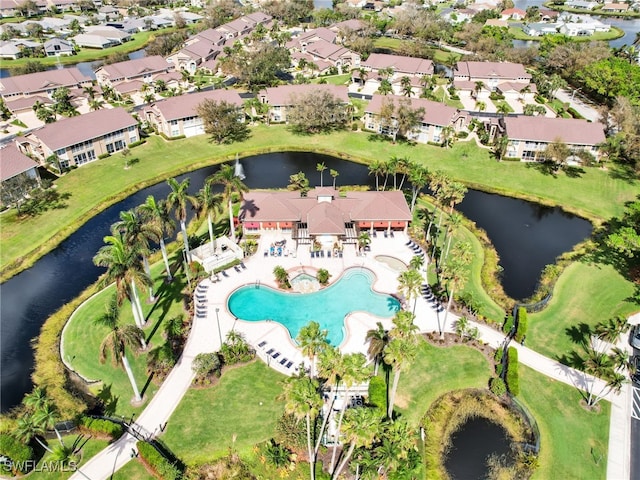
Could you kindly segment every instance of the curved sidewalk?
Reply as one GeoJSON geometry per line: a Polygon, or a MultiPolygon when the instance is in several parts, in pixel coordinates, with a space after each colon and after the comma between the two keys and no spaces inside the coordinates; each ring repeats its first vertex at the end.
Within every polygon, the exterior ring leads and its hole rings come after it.
{"type": "MultiPolygon", "coordinates": [[[[388,268],[373,258],[377,254],[393,254],[408,262],[412,255],[404,245],[406,237],[374,240],[371,254],[361,258],[353,253],[342,258],[312,260],[307,253],[300,252],[300,257],[258,257],[247,262],[247,269],[230,275],[219,282],[203,281],[208,286],[206,303],[209,313],[205,318],[194,317],[190,335],[181,358],[135,423],[135,428],[144,436],[158,435],[191,385],[194,375],[190,366],[197,353],[219,351],[221,338],[233,329],[243,331],[252,345],[258,345],[260,340],[268,338],[297,360],[303,361],[300,353],[295,357],[295,347],[283,328],[275,328],[275,323],[263,322],[250,323],[237,320],[226,308],[226,298],[235,289],[244,284],[259,282],[273,285],[273,267],[278,264],[290,269],[302,265],[328,269],[334,279],[348,266],[371,268],[378,277],[373,287],[380,291],[397,292],[397,272],[393,276],[388,268]]],[[[619,394],[605,396],[612,404],[611,412],[607,478],[621,480],[629,479],[630,411],[630,391],[626,386],[619,394]]],[[[92,458],[70,478],[74,480],[88,479],[97,480],[108,478],[130,460],[136,444],[136,438],[128,433],[92,458]]],[[[520,362],[549,377],[580,389],[585,389],[585,382],[595,382],[601,388],[602,381],[565,366],[515,342],[513,346],[518,349],[520,362]]],[[[435,331],[438,327],[438,315],[445,315],[435,311],[427,301],[420,297],[416,305],[416,322],[421,332],[435,331]]],[[[366,350],[363,336],[368,328],[374,328],[376,319],[369,327],[362,315],[355,315],[350,325],[354,330],[351,341],[340,347],[346,351],[366,350]]],[[[474,324],[480,330],[480,338],[494,347],[502,346],[505,336],[483,324],[474,324]]],[[[453,331],[456,316],[449,313],[446,327],[446,331],[453,331]]],[[[258,356],[264,357],[258,348],[258,356]]]]}

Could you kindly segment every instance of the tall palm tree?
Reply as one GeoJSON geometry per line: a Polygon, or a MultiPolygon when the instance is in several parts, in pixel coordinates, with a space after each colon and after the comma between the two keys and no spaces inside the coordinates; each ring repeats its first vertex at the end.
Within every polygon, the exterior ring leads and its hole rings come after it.
{"type": "Polygon", "coordinates": [[[447,223],[446,233],[447,241],[447,245],[446,249],[442,249],[440,261],[440,265],[444,265],[444,260],[448,257],[451,245],[452,239],[455,233],[462,223],[462,215],[456,212],[450,213],[447,223]]]}
{"type": "Polygon", "coordinates": [[[304,355],[310,359],[310,376],[314,379],[316,375],[315,370],[316,357],[329,345],[327,340],[328,330],[321,330],[318,322],[312,321],[305,326],[301,328],[296,339],[304,355]]]}
{"type": "Polygon", "coordinates": [[[144,323],[144,316],[137,291],[136,284],[147,286],[151,285],[151,280],[146,274],[138,253],[126,243],[122,234],[104,237],[105,246],[101,247],[93,259],[94,265],[106,267],[107,271],[102,282],[102,286],[115,281],[118,299],[118,304],[120,307],[126,297],[130,300],[133,314],[136,325],[141,328],[144,323]]]}
{"type": "Polygon", "coordinates": [[[390,332],[390,337],[395,338],[401,338],[415,343],[417,342],[417,338],[416,334],[418,329],[414,322],[415,318],[415,314],[402,310],[397,312],[392,321],[394,326],[390,332]]]}
{"type": "Polygon", "coordinates": [[[411,184],[411,198],[410,211],[413,213],[419,193],[429,182],[430,174],[428,168],[417,163],[412,163],[409,168],[408,173],[408,177],[411,184]]]}
{"type": "MultiPolygon", "coordinates": [[[[141,212],[137,210],[120,211],[120,220],[114,223],[111,228],[113,234],[121,233],[125,241],[131,248],[139,253],[142,259],[145,272],[148,278],[152,279],[148,258],[151,248],[150,249],[151,242],[158,242],[162,233],[156,225],[146,222],[141,212]]],[[[152,283],[149,287],[149,302],[155,301],[152,283]]]]}
{"type": "MultiPolygon", "coordinates": [[[[347,406],[350,402],[351,394],[351,388],[355,385],[364,382],[368,376],[366,365],[366,357],[360,353],[352,353],[343,356],[341,361],[339,375],[345,387],[339,416],[336,429],[336,439],[340,439],[342,424],[347,406]]],[[[329,471],[334,471],[337,458],[336,454],[338,449],[334,447],[329,471]]]]}
{"type": "Polygon", "coordinates": [[[467,189],[465,185],[459,182],[449,181],[444,184],[442,189],[443,193],[443,201],[449,203],[449,213],[452,213],[454,206],[462,201],[467,192],[467,189]]]}
{"type": "Polygon", "coordinates": [[[318,382],[308,377],[292,377],[285,382],[283,397],[285,401],[285,412],[293,415],[296,419],[300,420],[304,419],[306,424],[307,447],[310,467],[310,476],[311,480],[315,480],[315,471],[316,455],[314,451],[312,440],[312,426],[322,406],[322,401],[319,392],[318,382]]]}
{"type": "Polygon", "coordinates": [[[167,205],[170,210],[174,210],[176,218],[180,223],[183,239],[186,257],[187,261],[191,262],[191,257],[186,226],[187,210],[188,203],[193,207],[197,207],[197,199],[188,193],[188,189],[190,181],[188,177],[180,183],[174,178],[167,179],[167,184],[170,186],[171,190],[167,198],[167,205]]]}
{"type": "Polygon", "coordinates": [[[166,201],[156,201],[155,197],[149,195],[143,204],[138,207],[146,222],[152,225],[160,233],[158,237],[167,275],[168,282],[172,282],[172,277],[166,247],[164,240],[165,235],[171,235],[175,229],[175,225],[170,216],[166,201]]]}
{"type": "Polygon", "coordinates": [[[409,264],[410,268],[418,272],[420,272],[424,265],[425,261],[425,260],[424,256],[416,255],[411,258],[411,259],[409,264]]]}
{"type": "Polygon", "coordinates": [[[386,96],[387,95],[393,91],[392,86],[389,80],[387,79],[383,79],[380,83],[380,84],[376,92],[386,96]]]}
{"type": "Polygon", "coordinates": [[[320,172],[321,181],[321,185],[319,186],[323,187],[323,178],[324,172],[327,168],[324,162],[319,162],[321,163],[317,163],[316,168],[318,172],[320,172]]]}
{"type": "Polygon", "coordinates": [[[368,170],[369,175],[375,175],[376,191],[380,190],[379,185],[379,176],[383,175],[385,171],[384,165],[382,161],[378,159],[374,159],[369,165],[368,170]]]}
{"type": "Polygon", "coordinates": [[[102,100],[98,99],[92,99],[89,103],[90,109],[93,111],[99,110],[103,108],[105,104],[106,103],[102,100]]]}
{"type": "Polygon", "coordinates": [[[411,340],[399,337],[395,337],[390,341],[385,350],[384,358],[386,363],[393,367],[394,373],[394,377],[392,387],[389,394],[389,401],[387,414],[389,419],[393,420],[393,408],[398,385],[401,372],[415,357],[417,353],[417,343],[411,340]]]}
{"type": "Polygon", "coordinates": [[[389,333],[384,327],[381,322],[376,322],[376,328],[368,330],[364,341],[369,343],[367,353],[374,361],[374,376],[377,375],[379,363],[383,359],[384,351],[390,340],[389,333]]]}
{"type": "Polygon", "coordinates": [[[463,264],[457,259],[443,266],[441,272],[441,276],[444,282],[446,282],[449,297],[442,324],[441,326],[438,320],[440,338],[444,338],[444,333],[448,316],[455,294],[458,289],[462,288],[466,280],[464,273],[463,264]]]}
{"type": "Polygon", "coordinates": [[[44,388],[35,386],[31,393],[27,394],[24,398],[22,403],[31,411],[35,411],[39,410],[49,403],[49,399],[46,395],[46,392],[44,388]]]}
{"type": "Polygon", "coordinates": [[[594,329],[595,334],[597,338],[609,344],[615,344],[617,341],[620,335],[628,331],[630,326],[625,318],[621,316],[610,318],[608,320],[599,322],[594,329]]]}
{"type": "Polygon", "coordinates": [[[361,251],[367,246],[371,243],[371,239],[369,233],[365,231],[361,231],[361,232],[358,237],[358,246],[360,251],[361,251]]]}
{"type": "Polygon", "coordinates": [[[17,421],[14,433],[17,440],[27,445],[34,439],[46,450],[51,453],[53,451],[39,438],[44,435],[45,431],[41,425],[37,423],[32,415],[21,416],[17,421]]]}
{"type": "Polygon", "coordinates": [[[205,182],[204,187],[197,193],[198,209],[198,215],[201,216],[206,215],[208,224],[209,238],[213,248],[215,249],[215,240],[213,230],[212,214],[221,213],[223,209],[223,200],[222,195],[213,192],[211,183],[205,182]]]}
{"type": "Polygon", "coordinates": [[[133,373],[126,355],[126,349],[127,347],[137,353],[139,345],[144,343],[144,334],[142,330],[136,326],[132,325],[119,325],[118,321],[119,315],[119,308],[117,295],[114,295],[108,304],[104,315],[96,319],[95,323],[109,328],[109,332],[102,342],[99,348],[99,357],[100,363],[105,363],[107,356],[111,356],[111,359],[114,366],[121,365],[125,371],[131,384],[134,394],[135,401],[140,403],[141,397],[133,373]]]}
{"type": "Polygon", "coordinates": [[[411,82],[411,78],[407,76],[403,76],[400,81],[403,94],[404,95],[408,97],[411,97],[413,91],[412,88],[411,82]]]}
{"type": "Polygon", "coordinates": [[[370,408],[354,408],[349,410],[345,418],[344,432],[345,440],[349,443],[349,447],[343,457],[342,461],[333,472],[331,478],[334,479],[338,478],[340,474],[351,458],[356,448],[359,447],[370,448],[377,437],[380,421],[374,410],[370,408]]]}
{"type": "Polygon", "coordinates": [[[227,200],[229,212],[230,233],[232,241],[236,241],[234,221],[233,220],[233,208],[232,201],[234,192],[235,193],[239,194],[242,201],[242,193],[249,191],[249,189],[235,173],[234,167],[229,164],[225,164],[221,166],[220,170],[206,180],[216,184],[221,184],[223,187],[223,198],[227,200]]]}
{"type": "Polygon", "coordinates": [[[409,269],[399,274],[398,279],[399,284],[398,288],[400,293],[409,301],[414,300],[412,313],[415,314],[416,304],[417,306],[417,299],[419,298],[423,279],[421,274],[416,269],[409,269]]]}
{"type": "Polygon", "coordinates": [[[338,171],[334,169],[330,169],[330,175],[333,179],[333,187],[335,190],[336,186],[336,180],[339,175],[339,173],[338,171]]]}
{"type": "MultiPolygon", "coordinates": [[[[337,393],[343,370],[344,358],[340,351],[335,347],[329,345],[321,351],[318,357],[318,376],[324,380],[326,384],[333,385],[337,393]]],[[[323,415],[323,421],[319,432],[314,451],[317,456],[320,447],[324,431],[330,415],[323,415]]],[[[333,406],[336,396],[332,394],[329,412],[333,411],[333,406]]]]}

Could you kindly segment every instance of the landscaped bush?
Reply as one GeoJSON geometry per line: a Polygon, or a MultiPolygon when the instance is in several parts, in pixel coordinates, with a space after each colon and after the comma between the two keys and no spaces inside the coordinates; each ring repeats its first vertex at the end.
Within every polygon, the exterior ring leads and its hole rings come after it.
{"type": "Polygon", "coordinates": [[[537,103],[541,104],[545,104],[547,100],[543,96],[539,95],[535,95],[534,98],[537,103]]]}
{"type": "Polygon", "coordinates": [[[505,394],[507,389],[505,384],[503,380],[499,376],[497,377],[491,378],[490,383],[490,388],[491,392],[498,396],[501,396],[505,394]]]}
{"type": "Polygon", "coordinates": [[[368,391],[369,399],[368,397],[369,404],[375,407],[378,411],[381,417],[386,415],[386,384],[383,378],[376,376],[371,378],[369,384],[368,391]]]}
{"type": "Polygon", "coordinates": [[[517,396],[519,393],[519,373],[518,354],[517,350],[513,347],[509,347],[507,355],[507,361],[506,384],[508,390],[512,395],[517,396]]]}
{"type": "Polygon", "coordinates": [[[527,330],[527,321],[528,323],[527,315],[527,311],[525,307],[519,307],[518,312],[518,323],[515,338],[516,341],[522,343],[526,336],[527,330]]]}
{"type": "Polygon", "coordinates": [[[268,463],[277,467],[283,467],[289,464],[291,456],[291,452],[284,446],[278,443],[272,438],[261,448],[262,452],[268,463]]]}
{"type": "Polygon", "coordinates": [[[572,107],[568,107],[567,111],[573,118],[580,119],[584,119],[584,117],[577,111],[572,107]]]}
{"type": "Polygon", "coordinates": [[[306,440],[305,429],[302,425],[302,421],[296,419],[294,415],[290,414],[284,413],[277,422],[276,427],[276,441],[281,444],[283,444],[293,450],[300,450],[306,448],[306,440]]]}
{"type": "Polygon", "coordinates": [[[177,466],[173,464],[158,452],[158,451],[155,447],[148,443],[143,441],[138,441],[136,445],[141,459],[157,478],[164,480],[177,480],[183,476],[177,466]]]}
{"type": "Polygon", "coordinates": [[[106,419],[100,419],[83,416],[80,420],[80,426],[81,430],[85,430],[94,435],[103,436],[101,435],[107,436],[114,440],[122,436],[124,430],[122,425],[106,419]]]}
{"type": "Polygon", "coordinates": [[[33,458],[33,450],[27,445],[25,445],[17,440],[13,437],[7,434],[0,434],[0,456],[8,457],[13,462],[12,469],[13,473],[26,473],[25,467],[28,465],[25,463],[33,458]]]}
{"type": "Polygon", "coordinates": [[[504,100],[505,96],[501,94],[496,92],[491,92],[489,96],[490,100],[494,101],[499,100],[504,100]]]}
{"type": "Polygon", "coordinates": [[[494,355],[494,359],[497,363],[501,363],[502,362],[503,354],[503,350],[502,348],[498,348],[495,352],[494,355]]]}
{"type": "Polygon", "coordinates": [[[331,276],[327,269],[320,268],[315,276],[320,284],[325,285],[327,284],[330,277],[331,276]]]}
{"type": "Polygon", "coordinates": [[[506,318],[502,329],[504,333],[508,333],[513,329],[514,323],[514,319],[513,317],[510,313],[506,318]]]}
{"type": "Polygon", "coordinates": [[[147,142],[146,141],[145,139],[141,139],[141,140],[134,142],[130,143],[128,146],[129,148],[133,148],[143,144],[147,142]]]}
{"type": "Polygon", "coordinates": [[[197,355],[193,361],[192,368],[196,375],[195,382],[201,384],[206,384],[211,382],[212,378],[216,378],[220,376],[221,372],[222,364],[218,355],[215,351],[214,353],[202,353],[197,355]]]}
{"type": "Polygon", "coordinates": [[[242,334],[235,332],[229,332],[226,340],[221,347],[220,352],[225,365],[231,365],[239,363],[247,362],[253,359],[255,355],[255,351],[248,344],[242,334]]]}
{"type": "Polygon", "coordinates": [[[98,159],[103,159],[107,158],[111,156],[109,153],[105,153],[100,155],[99,154],[98,159]]]}

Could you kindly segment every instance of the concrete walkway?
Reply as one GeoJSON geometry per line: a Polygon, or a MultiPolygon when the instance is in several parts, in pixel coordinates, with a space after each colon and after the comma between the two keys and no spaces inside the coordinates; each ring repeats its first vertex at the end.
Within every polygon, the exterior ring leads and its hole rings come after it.
{"type": "Polygon", "coordinates": [[[562,102],[567,103],[586,119],[592,122],[600,122],[600,113],[594,108],[583,100],[579,94],[577,96],[575,91],[571,91],[560,89],[555,93],[555,97],[562,102]]]}
{"type": "MultiPolygon", "coordinates": [[[[330,272],[332,281],[336,280],[344,269],[351,267],[368,268],[376,274],[374,290],[394,294],[397,290],[397,271],[374,258],[379,255],[388,255],[408,263],[414,254],[405,244],[407,237],[399,234],[394,238],[385,238],[380,235],[372,240],[371,251],[364,256],[358,256],[354,246],[348,246],[342,258],[330,258],[312,259],[306,247],[301,247],[291,255],[284,257],[263,257],[262,253],[274,241],[280,240],[283,236],[275,234],[262,236],[257,254],[246,262],[246,268],[236,272],[232,270],[218,282],[203,281],[200,288],[206,298],[200,303],[207,311],[207,317],[194,317],[190,335],[181,358],[134,425],[135,430],[148,439],[159,435],[191,384],[194,376],[190,365],[198,353],[219,351],[221,341],[232,329],[244,334],[248,342],[254,346],[259,357],[273,368],[284,374],[291,375],[295,367],[287,368],[267,355],[267,348],[275,346],[281,354],[297,365],[309,366],[283,326],[276,322],[247,322],[237,319],[228,311],[226,302],[229,295],[240,286],[258,283],[274,286],[273,269],[277,264],[289,270],[325,268],[330,272]]],[[[619,480],[629,479],[630,414],[631,406],[630,388],[626,387],[618,395],[610,394],[604,397],[612,404],[611,412],[607,478],[619,480]]],[[[88,461],[70,478],[74,480],[86,479],[99,480],[107,478],[129,461],[135,452],[136,437],[127,434],[88,461]]],[[[512,343],[518,349],[520,362],[549,377],[583,390],[588,382],[595,382],[597,392],[603,385],[602,381],[560,364],[521,345],[512,343]]],[[[366,352],[366,331],[373,328],[378,320],[389,329],[392,324],[390,319],[381,319],[363,312],[355,312],[346,319],[346,336],[339,348],[344,352],[366,352]]],[[[446,313],[421,297],[415,304],[416,322],[421,332],[437,331],[439,322],[444,322],[446,313]]],[[[495,348],[503,344],[505,335],[483,324],[472,324],[478,327],[481,340],[495,348]]],[[[449,313],[444,329],[454,331],[456,316],[449,313]]],[[[414,308],[412,299],[407,308],[414,308]]]]}

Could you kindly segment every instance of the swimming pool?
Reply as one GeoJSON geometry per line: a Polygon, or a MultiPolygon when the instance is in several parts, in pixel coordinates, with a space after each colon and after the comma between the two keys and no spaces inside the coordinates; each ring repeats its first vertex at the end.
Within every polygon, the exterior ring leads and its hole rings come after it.
{"type": "Polygon", "coordinates": [[[317,292],[303,294],[282,292],[263,285],[251,285],[242,287],[232,293],[227,302],[229,311],[239,319],[249,321],[273,320],[282,324],[289,332],[291,338],[295,340],[301,328],[311,321],[319,322],[321,329],[328,330],[328,339],[331,345],[338,346],[344,339],[344,319],[350,312],[365,311],[378,317],[391,318],[400,308],[399,302],[390,295],[374,292],[371,287],[375,275],[369,270],[358,268],[348,270],[332,285],[317,292]]]}

